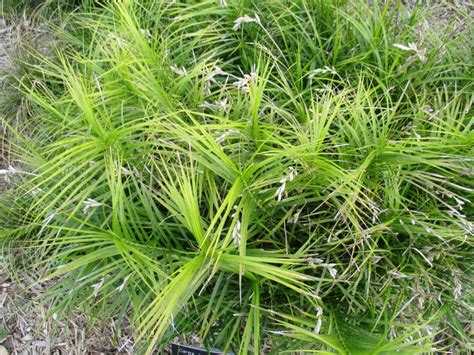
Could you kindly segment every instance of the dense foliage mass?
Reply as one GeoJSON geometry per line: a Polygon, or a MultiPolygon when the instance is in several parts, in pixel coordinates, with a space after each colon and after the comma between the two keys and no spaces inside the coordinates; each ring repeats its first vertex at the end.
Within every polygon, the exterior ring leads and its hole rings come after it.
{"type": "Polygon", "coordinates": [[[143,352],[163,348],[177,336],[236,353],[315,351],[346,353],[418,352],[433,349],[468,349],[472,284],[473,240],[472,208],[473,182],[472,58],[468,33],[451,36],[450,32],[420,34],[418,10],[409,11],[396,1],[384,5],[322,0],[274,1],[121,1],[103,1],[93,9],[87,3],[56,29],[58,44],[54,55],[32,54],[17,83],[24,98],[25,117],[3,119],[10,132],[10,167],[6,172],[13,188],[1,199],[1,236],[10,246],[22,248],[29,265],[41,265],[46,276],[57,281],[47,296],[56,302],[49,315],[62,316],[79,307],[102,319],[112,315],[130,316],[143,352]]]}

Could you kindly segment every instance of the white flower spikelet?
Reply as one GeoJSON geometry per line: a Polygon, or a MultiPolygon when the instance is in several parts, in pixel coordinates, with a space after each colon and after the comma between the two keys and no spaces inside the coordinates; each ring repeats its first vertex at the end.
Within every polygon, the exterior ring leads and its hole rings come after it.
{"type": "Polygon", "coordinates": [[[389,334],[389,338],[391,339],[395,339],[397,336],[396,328],[393,326],[391,326],[389,334]]]}
{"type": "Polygon", "coordinates": [[[255,18],[253,18],[247,15],[245,15],[236,19],[234,22],[233,30],[236,31],[239,29],[242,24],[247,23],[254,23],[261,24],[260,19],[257,14],[255,14],[255,18]]]}
{"type": "Polygon", "coordinates": [[[237,245],[240,245],[241,236],[240,232],[241,228],[241,223],[239,219],[238,218],[233,229],[232,234],[233,243],[237,245]]]}
{"type": "Polygon", "coordinates": [[[42,224],[42,226],[38,234],[41,235],[44,230],[45,230],[48,225],[54,218],[57,214],[54,212],[52,212],[46,217],[42,224]]]}
{"type": "Polygon", "coordinates": [[[228,136],[235,135],[239,134],[240,132],[237,130],[236,130],[231,129],[226,131],[216,139],[216,143],[218,144],[222,144],[228,136]]]}
{"type": "Polygon", "coordinates": [[[152,38],[152,35],[150,30],[148,29],[140,29],[140,31],[142,34],[144,36],[148,38],[152,38]]]}
{"type": "Polygon", "coordinates": [[[9,183],[10,179],[9,178],[10,176],[15,174],[20,173],[19,171],[10,165],[7,169],[0,169],[0,176],[3,175],[4,177],[4,181],[7,183],[9,183]]]}
{"type": "Polygon", "coordinates": [[[319,334],[321,329],[322,323],[322,319],[323,311],[321,307],[317,307],[316,310],[317,322],[314,331],[314,333],[319,334]]]}
{"type": "Polygon", "coordinates": [[[228,5],[226,0],[220,0],[220,4],[221,8],[224,8],[228,6],[228,5]]]}
{"type": "Polygon", "coordinates": [[[253,83],[257,80],[258,77],[255,71],[255,67],[253,67],[250,74],[244,74],[244,77],[238,80],[232,84],[233,86],[238,88],[242,90],[243,92],[248,93],[250,92],[250,88],[249,85],[253,83]]]}
{"type": "Polygon", "coordinates": [[[335,279],[337,275],[337,270],[335,269],[335,265],[337,264],[332,263],[330,264],[322,264],[322,266],[326,267],[330,274],[333,279],[335,279]]]}
{"type": "Polygon", "coordinates": [[[122,37],[114,33],[110,33],[109,35],[109,39],[116,42],[119,48],[122,49],[127,43],[122,37]]]}
{"type": "Polygon", "coordinates": [[[180,68],[175,65],[171,65],[173,66],[170,66],[171,71],[180,76],[184,76],[188,74],[188,73],[185,67],[182,67],[180,68]]]}
{"type": "Polygon", "coordinates": [[[417,52],[418,50],[418,49],[415,43],[408,43],[408,45],[398,44],[394,44],[393,46],[399,49],[406,51],[412,51],[417,52]]]}
{"type": "Polygon", "coordinates": [[[93,292],[93,297],[96,297],[100,289],[103,285],[105,280],[105,278],[102,278],[98,283],[94,284],[91,286],[94,291],[93,292]]]}
{"type": "Polygon", "coordinates": [[[285,191],[287,182],[289,181],[293,181],[294,179],[298,174],[295,168],[291,166],[289,168],[290,172],[286,177],[280,180],[280,186],[277,190],[275,194],[276,197],[278,202],[280,202],[282,198],[285,191]]]}
{"type": "Polygon", "coordinates": [[[337,75],[337,72],[334,67],[332,67],[324,66],[323,68],[319,68],[311,71],[309,78],[311,79],[320,74],[330,73],[334,75],[337,75]]]}
{"type": "Polygon", "coordinates": [[[204,88],[204,93],[211,94],[211,86],[213,83],[217,83],[217,80],[214,78],[219,75],[228,77],[232,75],[224,71],[218,66],[216,65],[210,70],[209,68],[205,68],[204,71],[204,83],[203,90],[204,88]]]}
{"type": "Polygon", "coordinates": [[[125,277],[122,283],[116,290],[119,292],[121,292],[124,288],[128,281],[131,275],[129,275],[125,277]]]}
{"type": "Polygon", "coordinates": [[[426,57],[426,48],[424,49],[419,49],[415,43],[411,42],[412,43],[408,43],[408,45],[400,44],[393,44],[393,46],[401,50],[415,53],[414,56],[410,57],[412,60],[418,58],[422,63],[426,62],[427,58],[426,57]]]}
{"type": "Polygon", "coordinates": [[[455,287],[453,291],[453,295],[455,300],[459,299],[462,295],[462,285],[460,280],[459,277],[458,278],[456,274],[454,277],[454,279],[455,287]]]}
{"type": "Polygon", "coordinates": [[[228,105],[228,98],[224,98],[224,99],[220,101],[216,101],[215,103],[210,103],[206,101],[204,101],[204,103],[199,105],[199,107],[203,108],[207,108],[213,110],[220,110],[227,111],[228,105]]]}
{"type": "Polygon", "coordinates": [[[83,203],[85,206],[82,211],[85,215],[86,214],[88,213],[90,209],[97,207],[102,206],[102,203],[99,202],[90,198],[87,198],[83,203]]]}
{"type": "Polygon", "coordinates": [[[319,265],[327,269],[331,277],[334,279],[336,278],[338,272],[336,268],[335,269],[336,264],[334,263],[325,263],[323,259],[319,258],[309,258],[308,261],[310,265],[319,265]]]}
{"type": "Polygon", "coordinates": [[[18,170],[17,170],[13,167],[11,165],[6,169],[0,169],[0,175],[10,175],[18,173],[18,170]]]}

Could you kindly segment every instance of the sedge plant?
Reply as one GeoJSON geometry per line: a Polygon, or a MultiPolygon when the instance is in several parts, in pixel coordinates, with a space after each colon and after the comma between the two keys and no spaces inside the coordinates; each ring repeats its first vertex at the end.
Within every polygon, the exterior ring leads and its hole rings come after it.
{"type": "Polygon", "coordinates": [[[5,248],[21,249],[29,267],[34,265],[43,271],[38,281],[54,279],[54,285],[43,298],[54,302],[49,315],[65,317],[79,308],[100,319],[130,317],[136,336],[138,354],[164,350],[177,335],[184,342],[197,339],[203,346],[241,354],[298,352],[351,354],[414,353],[473,348],[469,341],[472,304],[472,205],[473,186],[472,55],[465,43],[469,35],[452,37],[449,32],[419,40],[414,32],[420,18],[417,8],[409,12],[399,1],[383,3],[306,0],[288,2],[216,1],[177,2],[125,0],[86,4],[53,31],[59,40],[53,55],[30,53],[36,60],[22,64],[26,71],[15,82],[28,113],[21,119],[1,119],[8,130],[11,168],[2,172],[9,175],[11,189],[1,196],[1,235],[5,248]]]}

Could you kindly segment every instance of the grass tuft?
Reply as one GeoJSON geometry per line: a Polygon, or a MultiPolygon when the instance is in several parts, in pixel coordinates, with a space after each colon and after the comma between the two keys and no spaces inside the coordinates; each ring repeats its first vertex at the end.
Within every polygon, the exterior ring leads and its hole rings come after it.
{"type": "Polygon", "coordinates": [[[12,168],[7,172],[12,186],[0,202],[1,236],[5,244],[25,249],[30,265],[43,267],[45,279],[59,280],[46,296],[55,301],[49,315],[65,316],[78,307],[99,318],[130,315],[141,352],[161,351],[176,337],[197,339],[206,346],[242,354],[266,352],[378,353],[470,350],[473,243],[472,207],[473,185],[472,53],[461,44],[469,39],[468,32],[451,36],[449,31],[419,38],[416,27],[422,19],[418,7],[409,11],[400,1],[382,3],[305,0],[289,2],[214,1],[180,2],[123,0],[85,3],[54,31],[59,40],[53,56],[30,52],[37,60],[20,63],[24,69],[16,84],[28,110],[23,120],[1,119],[9,131],[12,168]]]}

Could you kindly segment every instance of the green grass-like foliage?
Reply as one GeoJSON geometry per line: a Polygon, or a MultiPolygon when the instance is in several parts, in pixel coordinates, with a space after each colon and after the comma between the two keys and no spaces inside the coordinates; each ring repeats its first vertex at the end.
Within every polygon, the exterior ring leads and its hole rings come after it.
{"type": "Polygon", "coordinates": [[[2,120],[9,127],[12,167],[7,173],[14,188],[2,198],[2,239],[22,251],[30,266],[42,266],[46,278],[57,280],[47,296],[56,303],[51,312],[63,317],[78,307],[100,318],[129,315],[143,353],[163,348],[176,337],[200,339],[203,345],[243,354],[293,352],[359,354],[469,349],[473,231],[471,199],[473,194],[472,65],[468,34],[452,37],[449,32],[418,37],[419,9],[409,12],[398,2],[370,5],[361,1],[178,1],[124,0],[85,5],[55,30],[60,42],[53,56],[35,55],[36,61],[22,64],[23,72],[18,81],[28,117],[2,120]]]}

